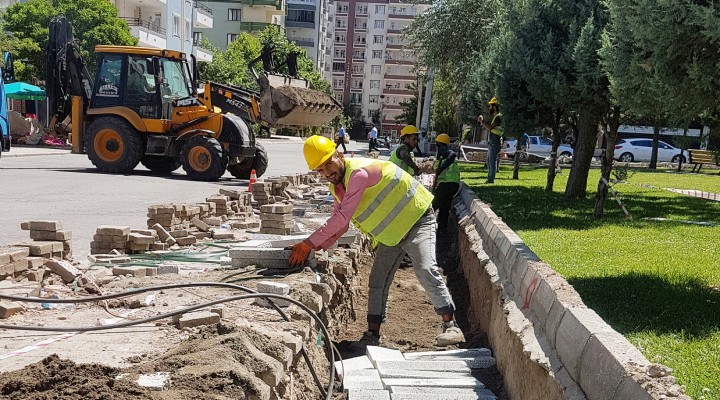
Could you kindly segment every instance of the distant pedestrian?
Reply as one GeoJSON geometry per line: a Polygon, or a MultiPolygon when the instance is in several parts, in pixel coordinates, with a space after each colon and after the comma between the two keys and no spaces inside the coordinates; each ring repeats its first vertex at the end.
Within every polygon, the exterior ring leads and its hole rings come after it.
{"type": "Polygon", "coordinates": [[[374,151],[372,150],[380,151],[378,147],[377,136],[378,138],[378,133],[377,129],[374,125],[368,135],[369,143],[369,151],[374,151]]]}
{"type": "Polygon", "coordinates": [[[347,153],[346,145],[345,144],[345,140],[346,132],[344,126],[341,126],[338,132],[336,144],[336,149],[337,147],[338,149],[341,144],[343,148],[343,153],[347,153]]]}
{"type": "Polygon", "coordinates": [[[488,103],[492,117],[491,122],[490,123],[484,122],[484,118],[481,114],[477,120],[488,133],[488,142],[489,144],[487,162],[488,172],[486,183],[494,183],[494,179],[498,168],[499,155],[501,144],[501,139],[504,133],[502,125],[502,116],[499,110],[499,103],[496,97],[493,97],[488,103]]]}

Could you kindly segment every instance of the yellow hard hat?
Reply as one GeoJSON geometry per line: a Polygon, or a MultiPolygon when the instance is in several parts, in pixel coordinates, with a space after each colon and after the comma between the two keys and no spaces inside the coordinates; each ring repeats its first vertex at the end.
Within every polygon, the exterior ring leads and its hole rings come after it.
{"type": "Polygon", "coordinates": [[[418,134],[419,132],[417,128],[413,125],[406,125],[401,131],[400,137],[406,136],[407,135],[418,134]]]}
{"type": "Polygon", "coordinates": [[[496,97],[493,97],[493,98],[489,100],[488,105],[492,105],[497,104],[499,103],[496,97]]]}
{"type": "Polygon", "coordinates": [[[314,135],[305,140],[303,151],[306,162],[310,170],[315,170],[329,159],[336,151],[335,143],[331,140],[323,136],[318,135],[314,135]]]}
{"type": "Polygon", "coordinates": [[[448,145],[450,144],[450,139],[449,135],[445,134],[441,134],[436,137],[436,143],[442,143],[448,145]]]}

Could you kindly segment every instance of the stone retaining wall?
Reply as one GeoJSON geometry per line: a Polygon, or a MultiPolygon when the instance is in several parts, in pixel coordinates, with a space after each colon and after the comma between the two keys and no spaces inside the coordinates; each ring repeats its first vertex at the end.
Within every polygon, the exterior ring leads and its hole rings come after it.
{"type": "Polygon", "coordinates": [[[637,400],[667,398],[689,399],[676,384],[668,369],[650,362],[622,335],[614,330],[599,316],[585,305],[579,295],[570,284],[547,264],[542,262],[502,220],[467,187],[463,185],[455,202],[455,211],[459,222],[458,237],[460,271],[466,278],[470,293],[468,318],[473,329],[486,332],[500,371],[503,375],[508,394],[514,399],[618,399],[637,400]]]}

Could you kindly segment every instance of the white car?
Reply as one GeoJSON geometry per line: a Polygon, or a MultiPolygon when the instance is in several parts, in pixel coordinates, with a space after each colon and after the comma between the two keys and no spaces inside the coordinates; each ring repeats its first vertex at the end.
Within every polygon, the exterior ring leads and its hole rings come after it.
{"type": "MultiPolygon", "coordinates": [[[[542,157],[549,157],[552,149],[552,141],[548,138],[537,136],[529,136],[529,147],[527,151],[532,154],[542,157]]],[[[509,140],[504,143],[504,152],[507,156],[512,157],[515,155],[517,140],[509,140]]],[[[561,144],[558,148],[558,156],[562,158],[570,158],[573,154],[573,149],[566,145],[561,144]]],[[[524,159],[524,154],[521,154],[521,159],[524,159]]]]}
{"type": "MultiPolygon", "coordinates": [[[[651,157],[652,149],[652,139],[642,138],[629,138],[625,139],[620,139],[615,146],[615,159],[624,162],[649,162],[651,157]]],[[[689,156],[688,152],[670,145],[662,141],[658,141],[658,153],[657,162],[668,162],[677,163],[682,159],[683,163],[687,162],[689,156]]]]}

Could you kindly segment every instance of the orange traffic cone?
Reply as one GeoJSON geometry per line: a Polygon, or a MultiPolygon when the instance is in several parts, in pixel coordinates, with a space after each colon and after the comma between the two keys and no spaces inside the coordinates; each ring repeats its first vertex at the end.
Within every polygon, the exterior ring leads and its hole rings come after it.
{"type": "Polygon", "coordinates": [[[254,169],[251,170],[250,179],[247,191],[250,192],[252,191],[252,185],[257,182],[257,177],[256,170],[254,169]]]}

